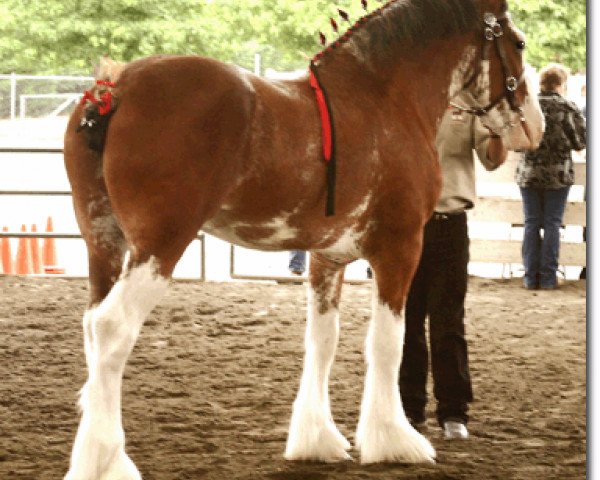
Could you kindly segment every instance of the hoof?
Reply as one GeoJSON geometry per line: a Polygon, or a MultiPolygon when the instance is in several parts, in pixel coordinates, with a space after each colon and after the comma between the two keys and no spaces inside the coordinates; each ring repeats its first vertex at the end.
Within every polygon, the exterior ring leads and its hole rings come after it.
{"type": "Polygon", "coordinates": [[[352,447],[346,439],[338,430],[333,422],[329,421],[321,425],[307,428],[306,424],[296,429],[290,428],[290,432],[284,457],[286,460],[297,461],[318,461],[331,463],[351,460],[351,456],[346,452],[352,447]]]}
{"type": "Polygon", "coordinates": [[[91,468],[90,464],[84,462],[83,468],[72,467],[63,480],[142,480],[141,475],[133,462],[122,449],[115,455],[115,459],[109,463],[109,465],[101,472],[99,467],[91,468]]]}
{"type": "Polygon", "coordinates": [[[360,460],[362,464],[381,463],[435,463],[435,450],[427,439],[418,432],[407,422],[397,423],[365,424],[357,429],[357,447],[360,451],[360,460]]]}

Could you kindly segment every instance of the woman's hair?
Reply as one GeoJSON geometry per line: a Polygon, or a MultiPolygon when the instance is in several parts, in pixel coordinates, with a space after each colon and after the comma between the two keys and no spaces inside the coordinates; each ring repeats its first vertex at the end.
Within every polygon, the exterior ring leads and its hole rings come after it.
{"type": "Polygon", "coordinates": [[[539,75],[540,81],[540,89],[543,91],[554,91],[558,87],[566,83],[570,73],[568,68],[563,65],[557,63],[553,63],[548,65],[541,70],[539,75]]]}

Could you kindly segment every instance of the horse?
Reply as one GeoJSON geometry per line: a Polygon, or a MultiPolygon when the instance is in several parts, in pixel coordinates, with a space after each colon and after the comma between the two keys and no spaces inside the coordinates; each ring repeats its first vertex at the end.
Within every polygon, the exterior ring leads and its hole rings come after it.
{"type": "Polygon", "coordinates": [[[121,390],[123,370],[145,319],[166,291],[175,265],[199,229],[241,246],[265,250],[307,250],[311,252],[304,364],[297,397],[294,401],[284,457],[289,460],[336,462],[350,459],[350,444],[338,429],[330,411],[328,380],[339,336],[339,306],[345,266],[358,258],[369,260],[373,273],[372,313],[365,346],[367,368],[355,444],[363,464],[434,462],[435,452],[429,441],[409,424],[402,407],[398,385],[404,334],[403,310],[410,283],[420,257],[424,224],[432,216],[442,179],[434,143],[439,120],[450,102],[475,114],[512,149],[536,148],[544,131],[542,113],[524,78],[524,37],[511,20],[505,0],[392,0],[364,17],[314,57],[305,76],[287,81],[266,80],[234,65],[199,56],[153,56],[129,62],[112,78],[102,78],[73,112],[65,134],[64,155],[77,221],[88,250],[90,299],[82,321],[88,377],[80,395],[81,416],[65,480],[141,479],[138,469],[125,451],[125,436],[121,420],[121,390]],[[324,145],[328,140],[335,151],[336,169],[332,184],[324,145]],[[316,99],[326,91],[326,108],[316,99]],[[334,199],[334,212],[326,210],[328,200],[334,199]],[[327,129],[335,129],[334,139],[325,135],[327,129]]]}

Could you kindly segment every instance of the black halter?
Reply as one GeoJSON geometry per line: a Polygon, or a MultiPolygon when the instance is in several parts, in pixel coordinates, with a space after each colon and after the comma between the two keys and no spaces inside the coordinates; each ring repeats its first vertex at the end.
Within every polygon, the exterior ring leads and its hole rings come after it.
{"type": "Polygon", "coordinates": [[[507,56],[503,43],[499,40],[504,34],[504,30],[500,22],[504,22],[508,20],[509,16],[505,14],[500,17],[496,17],[493,13],[484,13],[484,35],[481,60],[477,69],[465,83],[459,93],[467,89],[476,81],[477,77],[481,74],[483,62],[489,60],[489,52],[493,43],[500,59],[505,78],[504,91],[486,106],[473,105],[468,107],[461,106],[451,101],[450,105],[464,112],[481,117],[487,114],[503,100],[506,99],[512,111],[518,113],[523,124],[527,134],[528,134],[523,113],[522,106],[518,104],[515,93],[520,84],[525,80],[525,68],[518,78],[513,75],[508,64],[507,56]]]}

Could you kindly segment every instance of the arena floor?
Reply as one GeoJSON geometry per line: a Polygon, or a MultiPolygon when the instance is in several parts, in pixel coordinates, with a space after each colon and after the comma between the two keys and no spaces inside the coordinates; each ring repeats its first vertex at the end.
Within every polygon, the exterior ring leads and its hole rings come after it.
{"type": "MultiPolygon", "coordinates": [[[[445,442],[433,420],[432,404],[428,435],[438,452],[438,464],[429,466],[386,465],[362,466],[357,461],[338,464],[290,463],[282,459],[291,407],[299,381],[302,360],[305,292],[303,286],[247,283],[176,283],[148,320],[125,371],[123,409],[128,451],[146,480],[353,480],[364,479],[477,480],[584,479],[586,475],[586,295],[585,282],[569,283],[556,292],[531,292],[521,289],[517,280],[488,280],[472,278],[467,305],[467,325],[476,402],[472,403],[471,439],[461,442],[445,442]]],[[[87,297],[87,281],[0,276],[0,480],[60,480],[65,473],[78,419],[76,396],[86,377],[80,322],[87,297]]],[[[331,384],[332,413],[341,431],[352,443],[358,415],[364,370],[362,351],[369,317],[370,286],[344,286],[341,339],[331,384]]]]}

